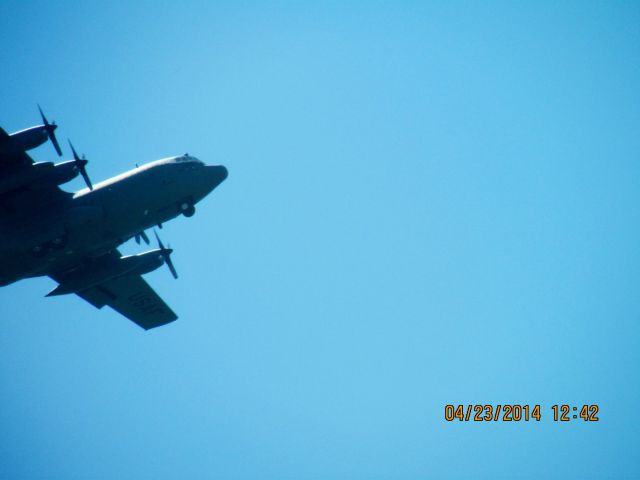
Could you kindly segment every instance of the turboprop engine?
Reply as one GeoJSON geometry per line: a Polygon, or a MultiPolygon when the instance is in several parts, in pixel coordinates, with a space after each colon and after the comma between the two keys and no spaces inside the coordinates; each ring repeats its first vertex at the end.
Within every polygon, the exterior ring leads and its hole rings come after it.
{"type": "Polygon", "coordinates": [[[41,145],[48,139],[51,141],[58,155],[62,157],[62,152],[54,133],[57,128],[55,122],[49,123],[39,105],[38,107],[44,124],[29,128],[10,134],[6,140],[0,143],[0,152],[8,154],[28,151],[41,145]]]}
{"type": "Polygon", "coordinates": [[[150,251],[135,255],[120,257],[117,261],[111,262],[107,262],[103,265],[92,265],[88,267],[77,269],[64,278],[62,283],[46,295],[53,296],[79,292],[116,278],[127,275],[135,275],[148,273],[160,267],[164,262],[164,258],[160,249],[155,249],[150,251]]]}
{"type": "Polygon", "coordinates": [[[159,248],[139,254],[121,257],[116,260],[108,256],[87,266],[78,268],[64,277],[59,285],[46,295],[53,296],[80,292],[96,286],[113,279],[127,275],[142,275],[155,270],[166,263],[173,276],[177,279],[177,274],[170,257],[173,250],[164,246],[155,233],[159,248]]]}
{"type": "Polygon", "coordinates": [[[0,194],[7,193],[22,187],[36,187],[54,185],[61,185],[68,182],[82,173],[75,160],[71,160],[55,164],[48,162],[44,162],[34,163],[30,168],[21,170],[13,174],[0,179],[0,194]]]}

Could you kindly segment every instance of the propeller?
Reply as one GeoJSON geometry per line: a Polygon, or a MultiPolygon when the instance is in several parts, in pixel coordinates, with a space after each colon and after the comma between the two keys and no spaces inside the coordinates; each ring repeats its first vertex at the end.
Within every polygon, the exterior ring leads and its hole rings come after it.
{"type": "Polygon", "coordinates": [[[58,155],[62,157],[62,152],[54,133],[57,128],[56,122],[49,123],[46,118],[39,104],[38,103],[38,107],[44,126],[45,130],[49,139],[52,143],[58,155]]]}
{"type": "MultiPolygon", "coordinates": [[[[88,187],[91,190],[93,190],[93,187],[86,170],[86,166],[88,162],[83,154],[82,158],[79,157],[72,144],[69,139],[69,144],[73,153],[74,158],[76,167],[79,171],[88,187]]],[[[149,243],[147,238],[147,244],[149,243]]]]}
{"type": "Polygon", "coordinates": [[[140,244],[140,240],[142,239],[148,246],[150,243],[150,241],[144,230],[135,235],[135,240],[138,245],[140,244]]]}
{"type": "Polygon", "coordinates": [[[154,229],[154,234],[160,249],[160,253],[172,274],[175,279],[177,279],[178,275],[174,266],[171,260],[170,256],[173,251],[171,248],[165,248],[160,239],[156,231],[154,229]]]}

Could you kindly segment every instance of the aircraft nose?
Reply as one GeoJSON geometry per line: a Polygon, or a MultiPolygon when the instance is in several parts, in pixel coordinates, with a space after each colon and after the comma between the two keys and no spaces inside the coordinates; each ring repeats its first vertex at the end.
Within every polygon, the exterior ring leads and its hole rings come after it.
{"type": "Polygon", "coordinates": [[[214,188],[224,181],[228,175],[228,170],[223,166],[206,166],[206,170],[208,174],[207,176],[211,185],[211,188],[214,188]]]}
{"type": "Polygon", "coordinates": [[[218,166],[218,173],[220,177],[220,180],[221,182],[225,180],[228,176],[228,171],[226,167],[222,166],[218,166]]]}

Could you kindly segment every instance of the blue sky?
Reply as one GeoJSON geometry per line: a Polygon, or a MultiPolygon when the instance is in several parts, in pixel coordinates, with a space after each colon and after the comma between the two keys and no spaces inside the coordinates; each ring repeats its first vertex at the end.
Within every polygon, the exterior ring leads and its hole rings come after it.
{"type": "MultiPolygon", "coordinates": [[[[146,333],[109,309],[98,311],[75,297],[43,298],[55,283],[43,277],[0,288],[0,477],[7,478],[630,478],[640,476],[638,403],[640,246],[639,7],[632,2],[359,2],[97,3],[8,1],[0,17],[3,98],[0,125],[10,132],[38,123],[37,101],[89,160],[90,177],[97,182],[148,161],[186,152],[229,169],[228,180],[198,206],[195,217],[168,222],[160,234],[172,245],[180,279],[175,282],[164,268],[145,277],[181,317],[174,324],[146,333]],[[542,422],[445,423],[444,404],[541,404],[542,422]],[[552,404],[599,404],[600,423],[552,422],[552,404]]],[[[53,160],[53,147],[45,145],[31,153],[38,160],[53,160]]],[[[129,254],[143,250],[132,242],[121,249],[129,254]]],[[[66,189],[83,187],[77,179],[66,189]]]]}

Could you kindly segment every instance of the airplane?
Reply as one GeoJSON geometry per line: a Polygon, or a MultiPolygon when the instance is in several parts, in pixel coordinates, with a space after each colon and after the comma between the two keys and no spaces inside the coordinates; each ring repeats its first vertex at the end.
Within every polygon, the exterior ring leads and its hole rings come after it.
{"type": "Polygon", "coordinates": [[[69,140],[74,159],[58,163],[34,161],[26,152],[50,141],[59,157],[63,153],[55,136],[56,124],[49,122],[38,105],[43,124],[9,134],[0,127],[0,286],[5,286],[22,279],[44,276],[53,278],[58,284],[47,296],[75,294],[99,309],[107,305],[146,330],[170,323],[179,318],[141,276],[166,264],[174,278],[178,276],[170,257],[172,250],[164,246],[154,229],[158,248],[137,255],[123,256],[116,248],[133,237],[139,245],[141,240],[149,244],[145,230],[158,226],[180,215],[191,217],[195,212],[195,205],[222,183],[229,173],[225,167],[208,165],[188,154],[153,161],[93,185],[86,171],[87,159],[79,156],[69,140]],[[73,193],[62,190],[59,186],[81,175],[88,187],[73,193]]]}

